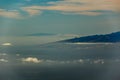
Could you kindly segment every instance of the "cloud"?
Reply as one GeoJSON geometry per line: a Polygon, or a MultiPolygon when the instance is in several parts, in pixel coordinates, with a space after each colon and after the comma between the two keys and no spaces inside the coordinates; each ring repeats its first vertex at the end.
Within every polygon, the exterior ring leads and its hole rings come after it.
{"type": "Polygon", "coordinates": [[[52,60],[44,60],[45,63],[54,64],[73,64],[77,63],[82,64],[86,61],[82,59],[78,59],[80,60],[68,60],[64,61],[52,60]]]}
{"type": "Polygon", "coordinates": [[[99,60],[94,60],[93,63],[96,64],[100,64],[98,63],[104,64],[104,60],[102,59],[97,59],[99,60]]]}
{"type": "Polygon", "coordinates": [[[80,35],[78,34],[58,34],[58,36],[63,37],[80,37],[80,35]]]}
{"type": "Polygon", "coordinates": [[[55,36],[57,34],[47,33],[36,33],[34,34],[29,34],[25,36],[55,36]]]}
{"type": "MultiPolygon", "coordinates": [[[[29,57],[25,58],[22,58],[21,61],[25,63],[37,63],[50,64],[104,64],[105,62],[105,60],[103,59],[85,59],[71,60],[56,60],[44,59],[46,60],[43,59],[41,60],[35,57],[29,57]]],[[[5,60],[0,60],[3,61],[5,60]]],[[[118,60],[117,59],[117,61],[118,61],[118,60]]]]}
{"type": "Polygon", "coordinates": [[[22,36],[48,36],[61,37],[80,37],[80,35],[78,34],[63,34],[51,33],[35,33],[31,34],[27,34],[22,36]]]}
{"type": "Polygon", "coordinates": [[[16,54],[16,56],[20,56],[20,54],[16,54]]]}
{"type": "Polygon", "coordinates": [[[103,14],[104,13],[107,11],[115,12],[119,12],[120,8],[120,1],[118,0],[113,0],[115,1],[111,0],[61,0],[63,1],[50,2],[46,3],[50,5],[48,6],[32,6],[22,7],[21,9],[27,12],[31,15],[37,15],[40,13],[38,12],[43,12],[45,10],[54,11],[58,11],[63,14],[74,14],[89,15],[94,16],[103,14]]]}
{"type": "Polygon", "coordinates": [[[4,53],[0,53],[0,56],[6,56],[8,54],[4,53]]]}
{"type": "Polygon", "coordinates": [[[8,62],[8,60],[4,59],[0,59],[0,62],[8,62]]]}
{"type": "Polygon", "coordinates": [[[21,60],[22,62],[35,63],[41,63],[43,61],[38,59],[39,58],[32,57],[28,57],[26,58],[22,58],[21,60]]]}
{"type": "MultiPolygon", "coordinates": [[[[115,13],[119,13],[120,11],[120,0],[61,0],[57,1],[50,1],[43,4],[45,5],[34,5],[36,4],[32,5],[34,4],[30,5],[18,5],[18,9],[14,10],[0,9],[0,16],[6,17],[9,18],[23,19],[25,16],[25,14],[21,11],[24,11],[30,15],[28,16],[33,16],[42,14],[43,13],[47,10],[48,11],[53,11],[57,12],[56,11],[60,13],[60,14],[69,15],[67,14],[72,15],[84,15],[95,16],[105,14],[111,12],[115,13]]],[[[26,3],[33,1],[31,0],[25,0],[26,3]]]]}
{"type": "Polygon", "coordinates": [[[17,18],[15,19],[20,18],[20,14],[19,11],[14,10],[10,10],[0,9],[0,16],[6,17],[9,18],[17,18]]]}
{"type": "Polygon", "coordinates": [[[2,46],[12,46],[12,43],[3,43],[2,46]]]}
{"type": "Polygon", "coordinates": [[[41,14],[42,12],[40,10],[32,9],[28,7],[25,7],[21,9],[29,13],[30,16],[37,15],[41,14]]]}
{"type": "Polygon", "coordinates": [[[44,60],[45,63],[54,64],[104,64],[105,62],[105,60],[103,59],[79,59],[77,60],[70,60],[64,61],[50,60],[44,60]]]}

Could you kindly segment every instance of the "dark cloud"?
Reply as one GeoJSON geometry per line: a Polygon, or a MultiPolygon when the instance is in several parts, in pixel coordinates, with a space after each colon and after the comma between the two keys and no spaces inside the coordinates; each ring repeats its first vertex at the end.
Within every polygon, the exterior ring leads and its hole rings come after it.
{"type": "Polygon", "coordinates": [[[35,33],[33,34],[28,34],[25,36],[54,36],[58,34],[48,33],[35,33]]]}

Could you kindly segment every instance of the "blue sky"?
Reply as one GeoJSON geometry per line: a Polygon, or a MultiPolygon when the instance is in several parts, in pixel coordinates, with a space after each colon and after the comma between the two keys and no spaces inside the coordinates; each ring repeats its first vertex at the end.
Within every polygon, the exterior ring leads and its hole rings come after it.
{"type": "Polygon", "coordinates": [[[32,42],[38,44],[46,42],[53,41],[80,36],[95,34],[102,34],[114,32],[120,30],[120,5],[120,1],[118,0],[100,0],[102,1],[96,0],[8,0],[0,0],[0,43],[5,42],[11,42],[15,44],[19,44],[26,43],[28,44],[32,42]]]}

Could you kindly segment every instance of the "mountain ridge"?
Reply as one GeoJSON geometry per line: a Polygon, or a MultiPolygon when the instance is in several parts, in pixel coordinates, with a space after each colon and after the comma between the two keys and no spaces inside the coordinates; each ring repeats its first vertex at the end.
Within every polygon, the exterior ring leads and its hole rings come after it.
{"type": "Polygon", "coordinates": [[[95,43],[100,42],[104,42],[102,43],[107,42],[112,42],[110,43],[120,42],[120,31],[116,32],[115,32],[108,34],[94,35],[92,35],[80,37],[70,39],[59,41],[62,42],[74,43],[79,42],[90,42],[88,43],[92,42],[95,43]]]}

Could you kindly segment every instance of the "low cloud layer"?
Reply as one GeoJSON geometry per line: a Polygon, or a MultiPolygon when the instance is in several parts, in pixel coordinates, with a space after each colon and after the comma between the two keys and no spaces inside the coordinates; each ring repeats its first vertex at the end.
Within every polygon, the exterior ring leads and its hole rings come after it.
{"type": "Polygon", "coordinates": [[[105,62],[105,60],[103,59],[96,59],[92,60],[88,59],[84,59],[72,60],[58,61],[60,60],[42,60],[44,59],[41,60],[35,57],[26,57],[28,58],[23,58],[20,60],[24,63],[38,63],[51,64],[87,64],[85,63],[90,64],[104,64],[105,62]]]}

